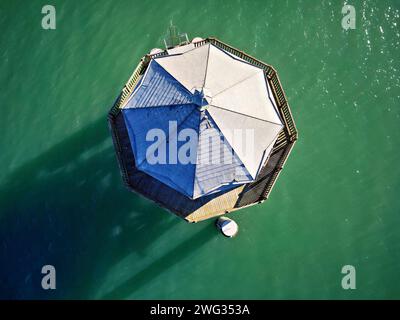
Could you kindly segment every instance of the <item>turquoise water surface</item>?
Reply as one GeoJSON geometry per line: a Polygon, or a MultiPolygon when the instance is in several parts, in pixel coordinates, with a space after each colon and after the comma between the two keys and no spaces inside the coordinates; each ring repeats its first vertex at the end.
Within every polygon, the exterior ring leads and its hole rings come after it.
{"type": "Polygon", "coordinates": [[[356,8],[356,29],[346,31],[341,27],[343,1],[226,1],[128,1],[82,0],[52,1],[57,13],[57,30],[44,30],[41,26],[43,1],[2,0],[0,4],[0,98],[1,104],[0,127],[0,297],[18,299],[35,298],[120,299],[278,299],[319,299],[400,298],[400,196],[400,61],[400,1],[347,1],[356,8]],[[190,36],[214,36],[272,65],[277,68],[301,136],[267,202],[231,214],[241,227],[235,239],[226,239],[216,231],[213,220],[190,225],[126,189],[122,183],[106,119],[107,112],[141,57],[155,47],[160,47],[170,20],[190,36]],[[57,290],[41,289],[41,267],[48,263],[57,269],[57,290]],[[349,263],[357,269],[357,290],[343,290],[341,268],[349,263]]]}

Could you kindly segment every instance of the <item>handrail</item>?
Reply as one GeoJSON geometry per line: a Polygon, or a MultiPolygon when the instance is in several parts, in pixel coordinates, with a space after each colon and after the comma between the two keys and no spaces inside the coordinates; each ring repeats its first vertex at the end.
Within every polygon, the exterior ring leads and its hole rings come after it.
{"type": "Polygon", "coordinates": [[[162,50],[164,51],[152,54],[149,54],[149,57],[152,58],[156,58],[168,55],[168,51],[166,50],[162,50]]]}
{"type": "Polygon", "coordinates": [[[121,107],[126,101],[134,89],[147,65],[146,66],[145,62],[143,57],[122,89],[119,95],[110,111],[111,114],[116,115],[121,107]]]}
{"type": "Polygon", "coordinates": [[[267,74],[269,74],[275,71],[273,67],[255,58],[250,55],[227,44],[215,38],[208,38],[211,43],[232,54],[248,62],[265,70],[267,74]]]}
{"type": "Polygon", "coordinates": [[[292,149],[295,142],[291,142],[286,148],[277,165],[276,166],[275,170],[271,179],[265,187],[262,193],[261,194],[260,199],[261,201],[267,198],[268,198],[269,195],[285,163],[292,149]]]}
{"type": "Polygon", "coordinates": [[[109,125],[112,136],[113,141],[116,148],[115,148],[117,152],[116,153],[121,174],[123,180],[126,186],[129,187],[129,174],[126,166],[123,160],[122,153],[122,147],[117,134],[114,128],[115,126],[115,116],[113,115],[109,116],[109,125]]]}
{"type": "Polygon", "coordinates": [[[209,39],[203,39],[203,40],[196,42],[193,43],[195,48],[202,46],[209,42],[209,39]]]}

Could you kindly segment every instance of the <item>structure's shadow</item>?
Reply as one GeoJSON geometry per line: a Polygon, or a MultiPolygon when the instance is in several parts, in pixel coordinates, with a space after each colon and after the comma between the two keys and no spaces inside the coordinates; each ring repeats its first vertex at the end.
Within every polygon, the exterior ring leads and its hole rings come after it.
{"type": "Polygon", "coordinates": [[[216,233],[210,230],[210,225],[209,225],[185,241],[178,245],[172,250],[153,262],[147,267],[134,275],[124,283],[106,294],[102,299],[123,299],[127,298],[138,290],[147,283],[157,276],[183,260],[189,254],[195,254],[196,250],[202,247],[216,235],[216,233]]]}
{"type": "MultiPolygon", "coordinates": [[[[98,120],[13,172],[0,186],[0,298],[14,299],[35,298],[87,298],[110,268],[127,255],[133,252],[144,256],[150,244],[180,220],[167,213],[153,204],[126,190],[122,184],[105,116],[98,120]],[[57,272],[57,290],[43,290],[41,286],[41,267],[47,264],[55,265],[57,272]]],[[[151,272],[160,272],[155,269],[167,263],[168,254],[147,273],[141,281],[141,285],[152,277],[151,272]]],[[[121,292],[125,295],[128,289],[124,288],[121,292]]]]}

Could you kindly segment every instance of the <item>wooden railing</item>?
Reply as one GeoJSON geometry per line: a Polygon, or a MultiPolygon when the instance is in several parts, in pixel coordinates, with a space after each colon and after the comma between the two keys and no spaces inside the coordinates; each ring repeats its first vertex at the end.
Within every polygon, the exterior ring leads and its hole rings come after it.
{"type": "Polygon", "coordinates": [[[118,135],[116,131],[116,115],[114,115],[110,113],[108,118],[109,128],[112,134],[112,137],[115,148],[119,166],[121,174],[123,181],[128,188],[129,186],[129,176],[126,165],[125,164],[123,160],[122,152],[122,147],[118,137],[118,135]]]}
{"type": "Polygon", "coordinates": [[[287,99],[278,76],[276,72],[271,73],[267,78],[272,88],[274,97],[277,104],[278,109],[280,112],[285,124],[287,130],[289,135],[290,141],[294,141],[297,140],[297,129],[295,125],[291,111],[288,105],[287,99]]]}
{"type": "Polygon", "coordinates": [[[210,42],[209,39],[205,39],[194,43],[194,47],[196,48],[204,45],[209,42],[210,42]]]}
{"type": "Polygon", "coordinates": [[[122,177],[125,184],[129,187],[129,177],[127,169],[125,164],[123,160],[122,154],[123,150],[117,134],[116,133],[116,117],[120,111],[121,108],[128,98],[139,81],[145,70],[147,66],[145,57],[141,59],[141,60],[124,86],[109,113],[108,118],[110,129],[117,154],[118,161],[122,177]]]}
{"type": "Polygon", "coordinates": [[[284,147],[288,142],[288,139],[287,134],[285,129],[282,129],[278,136],[278,137],[272,150],[271,154],[272,154],[284,147]]]}
{"type": "Polygon", "coordinates": [[[122,89],[119,95],[110,111],[110,114],[115,116],[120,110],[120,109],[132,92],[136,85],[139,81],[147,65],[146,66],[145,60],[143,57],[130,77],[127,82],[122,89]]]}
{"type": "Polygon", "coordinates": [[[149,57],[152,58],[156,58],[168,55],[168,54],[167,50],[164,50],[161,52],[153,54],[149,54],[149,57]]]}
{"type": "Polygon", "coordinates": [[[250,63],[251,64],[256,66],[265,70],[267,74],[274,72],[274,69],[269,65],[247,54],[242,51],[235,48],[215,38],[208,38],[207,40],[211,43],[220,48],[250,63]]]}
{"type": "Polygon", "coordinates": [[[263,191],[260,197],[260,200],[264,200],[267,199],[284,165],[292,149],[295,142],[291,142],[290,144],[286,146],[286,148],[279,161],[275,168],[274,172],[270,180],[263,191]]]}

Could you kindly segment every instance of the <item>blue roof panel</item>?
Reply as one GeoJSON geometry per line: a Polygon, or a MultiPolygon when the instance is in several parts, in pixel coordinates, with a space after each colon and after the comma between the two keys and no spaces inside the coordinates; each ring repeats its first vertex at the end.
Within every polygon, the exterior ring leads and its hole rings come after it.
{"type": "Polygon", "coordinates": [[[163,68],[154,60],[152,60],[149,65],[144,76],[141,81],[135,89],[124,108],[131,108],[152,107],[188,104],[192,103],[192,94],[181,84],[163,68]]]}

